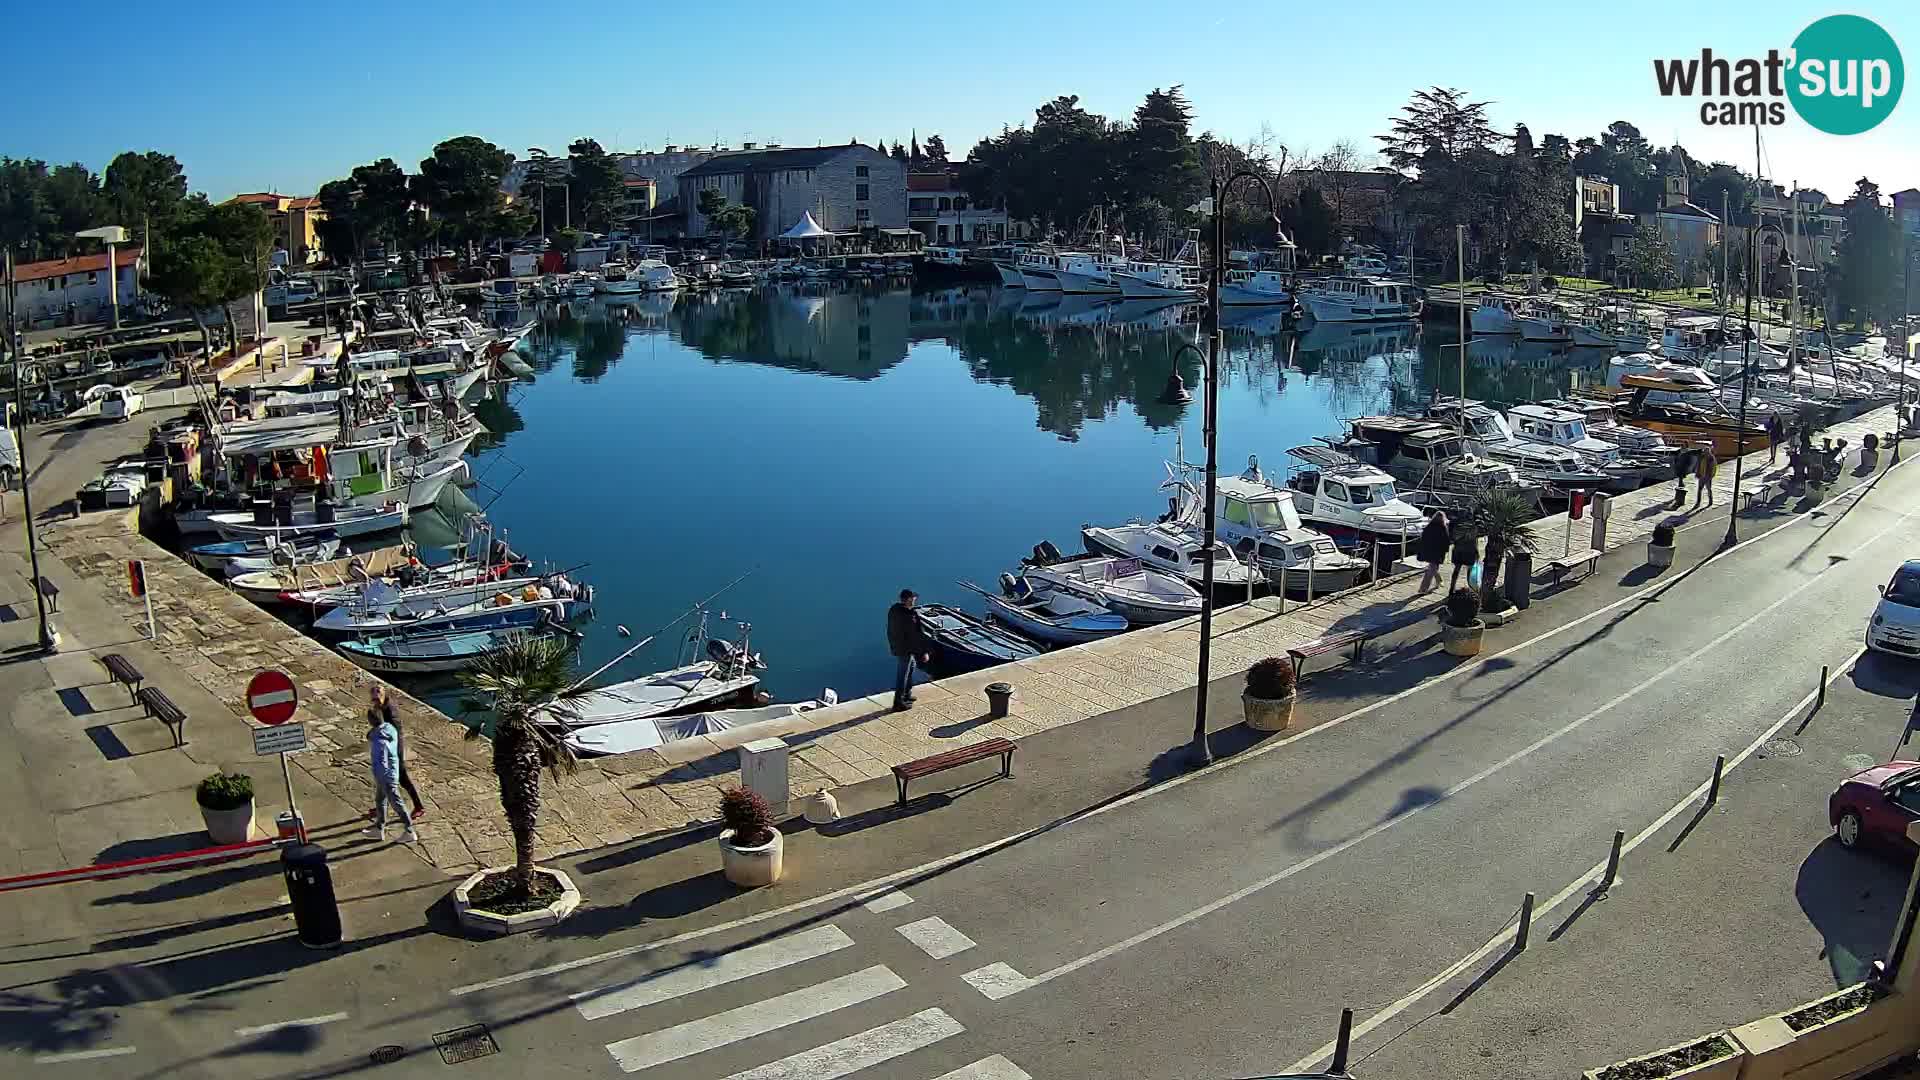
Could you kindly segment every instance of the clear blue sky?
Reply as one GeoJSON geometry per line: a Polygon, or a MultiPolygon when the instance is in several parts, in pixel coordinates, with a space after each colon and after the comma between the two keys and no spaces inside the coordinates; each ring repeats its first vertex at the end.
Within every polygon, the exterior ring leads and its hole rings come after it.
{"type": "MultiPolygon", "coordinates": [[[[1812,19],[1844,9],[1876,19],[1903,45],[1909,69],[1920,59],[1920,5],[1879,2],[1847,9],[1753,0],[1742,3],[1459,4],[1381,2],[1357,4],[976,1],[938,5],[827,0],[808,5],[710,0],[697,4],[359,2],[160,5],[112,1],[76,8],[44,3],[14,5],[5,18],[11,49],[7,70],[15,95],[0,153],[103,166],[119,149],[163,149],[181,158],[194,188],[218,198],[262,188],[303,195],[355,165],[389,155],[411,170],[440,138],[477,133],[517,153],[590,135],[612,150],[751,139],[801,145],[941,133],[957,158],[980,136],[1031,119],[1033,107],[1058,94],[1077,93],[1091,110],[1123,117],[1150,87],[1183,83],[1196,109],[1196,126],[1240,141],[1268,126],[1278,141],[1313,153],[1342,138],[1369,152],[1389,117],[1416,87],[1452,84],[1493,102],[1496,124],[1580,137],[1627,118],[1658,144],[1680,139],[1697,157],[1753,163],[1752,131],[1703,128],[1694,105],[1660,98],[1653,87],[1652,57],[1696,55],[1703,45],[1734,57],[1783,48],[1812,19]],[[103,38],[117,48],[98,64],[85,56],[103,38]]],[[[1847,138],[1820,135],[1794,119],[1767,132],[1768,175],[1842,196],[1863,173],[1889,191],[1920,184],[1920,90],[1910,89],[1892,117],[1872,132],[1847,138]]]]}

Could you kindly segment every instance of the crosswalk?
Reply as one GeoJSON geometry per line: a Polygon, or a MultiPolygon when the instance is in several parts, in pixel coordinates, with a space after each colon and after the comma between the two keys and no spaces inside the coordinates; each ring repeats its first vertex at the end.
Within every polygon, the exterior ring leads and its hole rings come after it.
{"type": "MultiPolygon", "coordinates": [[[[569,1000],[580,1017],[621,1036],[603,1044],[614,1065],[624,1073],[733,1080],[834,1080],[871,1070],[866,1076],[923,1077],[927,1080],[1033,1080],[1028,1073],[1000,1053],[942,1072],[965,1057],[946,1047],[944,1061],[939,1054],[907,1057],[965,1034],[967,1028],[944,1008],[929,1005],[927,989],[942,993],[965,985],[954,971],[942,971],[939,963],[974,950],[977,942],[940,917],[925,915],[892,927],[891,948],[869,935],[866,948],[838,924],[817,925],[666,967],[643,976],[572,993],[569,1000]],[[804,1047],[769,1061],[766,1046],[804,1047]],[[914,975],[920,990],[916,995],[895,966],[914,975]],[[899,945],[903,939],[927,959],[917,962],[899,945]],[[847,1033],[855,1025],[885,1019],[876,1025],[847,1033]]],[[[904,893],[890,892],[863,909],[870,914],[888,913],[913,902],[904,893]]]]}

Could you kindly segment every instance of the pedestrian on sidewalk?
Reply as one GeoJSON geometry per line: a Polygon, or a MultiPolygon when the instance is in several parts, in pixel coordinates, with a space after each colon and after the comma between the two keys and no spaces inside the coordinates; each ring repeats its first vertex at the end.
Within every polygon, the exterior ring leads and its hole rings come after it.
{"type": "MultiPolygon", "coordinates": [[[[375,683],[370,688],[370,706],[368,712],[369,726],[384,722],[391,725],[397,733],[398,769],[398,785],[408,796],[412,804],[412,820],[419,821],[427,814],[420,796],[408,773],[403,730],[384,683],[375,683]]],[[[376,818],[376,811],[370,810],[366,816],[370,819],[376,818]]]]}
{"type": "Polygon", "coordinates": [[[370,760],[375,790],[375,821],[362,834],[385,841],[386,835],[386,808],[391,805],[404,827],[399,841],[410,844],[417,842],[418,838],[407,810],[396,789],[399,776],[400,759],[398,730],[378,713],[370,710],[369,739],[370,760]]]}
{"type": "Polygon", "coordinates": [[[1695,472],[1697,487],[1694,509],[1700,509],[1703,497],[1707,506],[1714,506],[1714,496],[1713,485],[1717,469],[1717,460],[1710,443],[1703,443],[1696,459],[1695,472]]]}
{"type": "Polygon", "coordinates": [[[887,632],[890,651],[896,660],[896,680],[893,711],[903,711],[912,707],[914,700],[911,690],[914,667],[916,657],[923,665],[931,660],[926,641],[914,612],[917,602],[917,595],[912,589],[902,589],[899,599],[888,611],[887,632]]]}
{"type": "Polygon", "coordinates": [[[1451,540],[1451,528],[1444,512],[1436,508],[1427,522],[1419,539],[1419,558],[1427,565],[1418,590],[1423,594],[1431,592],[1437,584],[1441,566],[1446,560],[1451,540]]]}
{"type": "Polygon", "coordinates": [[[1776,463],[1780,446],[1785,438],[1785,427],[1784,422],[1778,412],[1773,412],[1767,419],[1766,430],[1769,437],[1769,466],[1776,463]]]}
{"type": "Polygon", "coordinates": [[[1460,586],[1460,577],[1464,571],[1471,582],[1471,569],[1479,562],[1480,556],[1477,537],[1470,521],[1464,518],[1454,524],[1451,555],[1452,571],[1449,588],[1449,594],[1460,586]]]}
{"type": "Polygon", "coordinates": [[[1692,446],[1686,446],[1676,451],[1673,460],[1675,490],[1670,509],[1676,511],[1683,509],[1685,505],[1685,494],[1684,485],[1685,479],[1695,471],[1695,456],[1697,452],[1692,446]]]}

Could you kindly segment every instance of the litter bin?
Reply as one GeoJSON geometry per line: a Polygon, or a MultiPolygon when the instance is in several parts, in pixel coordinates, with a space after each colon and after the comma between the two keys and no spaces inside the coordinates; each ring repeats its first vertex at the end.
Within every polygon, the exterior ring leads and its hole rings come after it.
{"type": "Polygon", "coordinates": [[[342,942],[342,926],[325,850],[315,844],[298,844],[283,849],[281,858],[286,889],[294,913],[297,935],[301,943],[310,948],[337,948],[342,942]]]}
{"type": "Polygon", "coordinates": [[[1013,685],[1005,682],[996,682],[986,685],[985,692],[989,701],[989,716],[996,719],[1008,717],[1010,710],[1010,704],[1014,691],[1013,685]]]}

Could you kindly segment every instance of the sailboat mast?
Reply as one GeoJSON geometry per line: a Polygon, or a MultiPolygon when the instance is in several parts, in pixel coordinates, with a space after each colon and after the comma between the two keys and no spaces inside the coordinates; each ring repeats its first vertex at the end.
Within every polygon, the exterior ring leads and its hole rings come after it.
{"type": "Polygon", "coordinates": [[[1796,181],[1790,197],[1791,225],[1789,248],[1789,269],[1791,277],[1789,316],[1789,344],[1788,367],[1790,372],[1796,368],[1799,357],[1798,320],[1798,257],[1799,235],[1799,212],[1796,181]]]}

